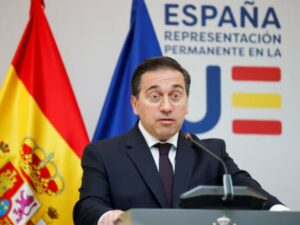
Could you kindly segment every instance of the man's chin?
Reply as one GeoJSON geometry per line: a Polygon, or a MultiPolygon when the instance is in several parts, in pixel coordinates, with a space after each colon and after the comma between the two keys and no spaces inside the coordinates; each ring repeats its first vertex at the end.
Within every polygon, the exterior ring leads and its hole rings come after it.
{"type": "Polygon", "coordinates": [[[161,141],[165,141],[169,139],[173,136],[174,136],[176,132],[175,130],[169,131],[171,130],[165,131],[160,130],[162,131],[158,132],[158,136],[157,138],[161,141]]]}

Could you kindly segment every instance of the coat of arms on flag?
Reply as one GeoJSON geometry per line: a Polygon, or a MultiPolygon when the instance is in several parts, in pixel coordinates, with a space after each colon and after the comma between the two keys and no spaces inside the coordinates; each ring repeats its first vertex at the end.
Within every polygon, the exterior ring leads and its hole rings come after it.
{"type": "MultiPolygon", "coordinates": [[[[33,222],[29,219],[37,212],[41,205],[34,193],[52,195],[59,194],[63,189],[63,181],[57,170],[57,166],[51,161],[51,157],[47,156],[45,151],[38,146],[32,139],[25,138],[19,152],[21,159],[17,170],[11,162],[7,162],[0,170],[0,181],[0,224],[30,224],[33,222]],[[22,172],[22,176],[19,174],[18,169],[22,172]]],[[[48,224],[44,221],[52,222],[51,221],[59,218],[55,208],[49,207],[39,219],[39,224],[48,224]]],[[[5,146],[8,147],[7,143],[5,146]]]]}

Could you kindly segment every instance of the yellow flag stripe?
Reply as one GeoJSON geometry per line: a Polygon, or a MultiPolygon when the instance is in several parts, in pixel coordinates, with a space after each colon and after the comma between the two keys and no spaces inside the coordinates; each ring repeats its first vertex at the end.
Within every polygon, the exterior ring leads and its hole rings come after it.
{"type": "Polygon", "coordinates": [[[279,94],[275,94],[255,93],[234,93],[232,96],[232,104],[234,107],[251,108],[281,108],[281,97],[279,94]]]}
{"type": "MultiPolygon", "coordinates": [[[[32,221],[37,223],[40,219],[47,220],[52,219],[54,224],[69,224],[72,219],[72,209],[79,196],[78,190],[82,173],[80,165],[80,160],[75,153],[52,125],[42,112],[17,75],[13,67],[11,66],[3,86],[0,93],[0,107],[1,111],[0,124],[0,140],[9,145],[10,152],[3,154],[0,163],[0,169],[6,162],[11,162],[21,175],[24,181],[26,181],[26,174],[22,174],[22,170],[26,172],[24,161],[21,157],[22,146],[24,143],[33,147],[34,153],[41,161],[38,166],[42,169],[49,171],[52,177],[48,179],[56,184],[59,189],[56,193],[51,194],[47,193],[47,187],[34,192],[41,206],[31,219],[32,221]],[[47,213],[50,207],[57,213],[58,218],[47,218],[47,213]],[[42,191],[41,194],[36,192],[42,191]]],[[[27,174],[34,182],[34,174],[27,174]]]]}

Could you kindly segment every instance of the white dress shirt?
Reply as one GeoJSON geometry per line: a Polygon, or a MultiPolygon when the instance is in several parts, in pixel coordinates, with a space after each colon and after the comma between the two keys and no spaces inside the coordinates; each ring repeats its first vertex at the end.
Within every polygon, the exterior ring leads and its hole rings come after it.
{"type": "Polygon", "coordinates": [[[159,152],[158,148],[152,146],[158,143],[168,143],[172,144],[172,146],[169,152],[169,154],[168,156],[173,168],[173,174],[175,171],[175,161],[176,153],[178,138],[178,132],[173,136],[171,138],[164,142],[162,142],[157,139],[147,132],[143,126],[141,122],[139,122],[138,126],[141,132],[144,137],[154,159],[156,166],[159,172],[159,152]]]}

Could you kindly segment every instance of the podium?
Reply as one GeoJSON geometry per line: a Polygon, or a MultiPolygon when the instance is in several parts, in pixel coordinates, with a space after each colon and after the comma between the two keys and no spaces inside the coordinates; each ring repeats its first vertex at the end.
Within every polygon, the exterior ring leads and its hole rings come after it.
{"type": "Polygon", "coordinates": [[[300,224],[300,212],[287,211],[277,212],[257,210],[220,210],[186,209],[132,209],[125,212],[124,220],[118,223],[118,225],[296,225],[300,224]]]}

